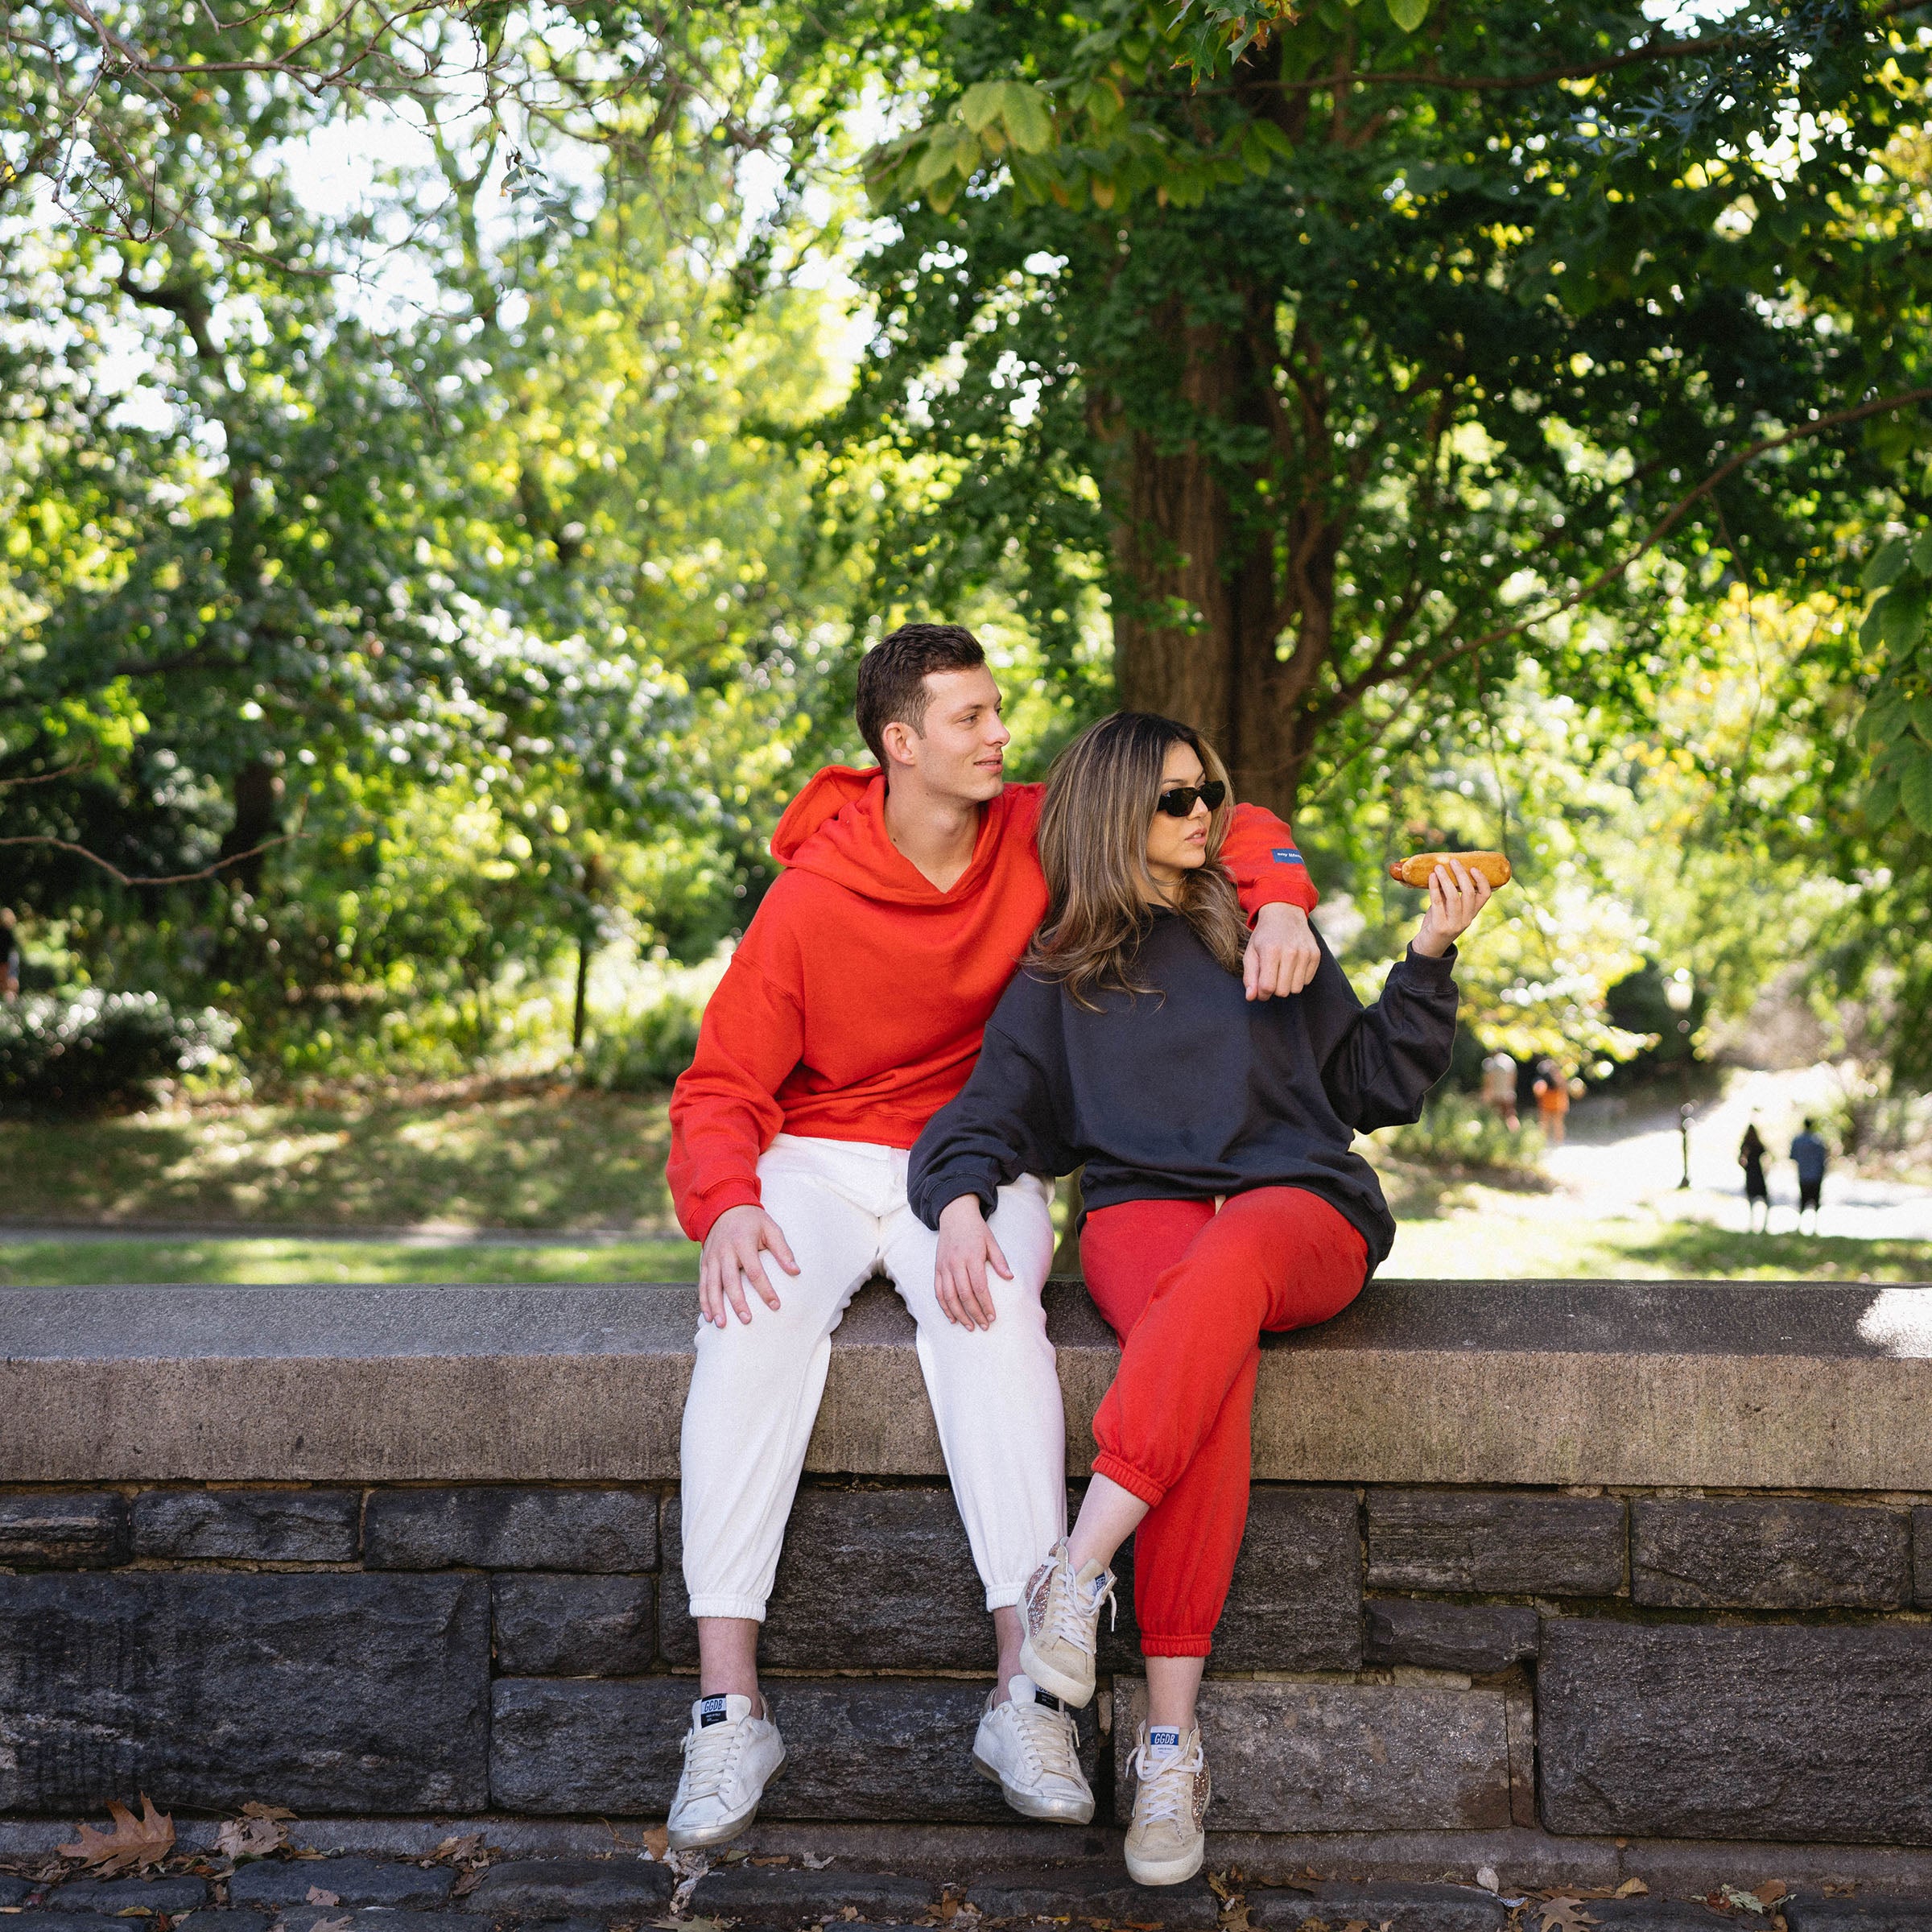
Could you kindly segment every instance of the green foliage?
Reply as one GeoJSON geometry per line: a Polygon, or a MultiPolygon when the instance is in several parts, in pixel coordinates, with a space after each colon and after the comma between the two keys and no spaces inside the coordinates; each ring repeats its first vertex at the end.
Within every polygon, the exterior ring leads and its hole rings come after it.
{"type": "Polygon", "coordinates": [[[1377,1143],[1397,1158],[1434,1166],[1509,1173],[1535,1172],[1542,1147],[1542,1137],[1534,1127],[1519,1125],[1513,1131],[1495,1112],[1471,1096],[1441,1088],[1431,1096],[1418,1122],[1385,1131],[1377,1143]]]}
{"type": "Polygon", "coordinates": [[[30,994],[0,1005],[0,1106],[82,1113],[147,1097],[155,1083],[206,1071],[232,1043],[235,1028],[228,1017],[212,1009],[178,1012],[155,993],[102,994],[92,989],[67,996],[30,994]]]}
{"type": "MultiPolygon", "coordinates": [[[[1850,535],[1925,485],[1932,419],[1925,407],[1932,268],[1915,217],[1920,155],[1900,99],[1923,85],[1926,48],[1905,28],[1861,25],[1817,58],[1772,60],[1766,81],[1666,139],[1624,140],[1681,64],[1635,6],[1547,10],[1509,0],[1465,0],[1428,14],[1429,72],[1385,9],[1311,7],[1195,86],[1161,16],[1133,1],[1080,17],[987,3],[935,16],[934,116],[879,161],[900,229],[861,269],[879,316],[873,350],[836,433],[906,479],[876,519],[881,588],[937,605],[991,584],[1009,593],[1071,678],[1081,603],[1097,584],[1113,607],[1117,687],[1127,702],[1183,710],[1217,738],[1245,791],[1276,802],[1473,712],[1531,658],[1561,690],[1640,720],[1671,671],[1655,643],[1678,608],[1740,578],[1790,597],[1850,591],[1850,535]],[[1037,153],[1013,141],[1005,113],[1024,75],[1055,99],[1059,143],[1037,153]],[[934,171],[935,142],[985,146],[1001,146],[950,179],[934,171]],[[1786,134],[1807,115],[1833,126],[1831,140],[1786,134]]],[[[1753,13],[1734,52],[1773,28],[1753,13]]]]}
{"type": "Polygon", "coordinates": [[[1932,525],[1912,535],[1895,535],[1876,548],[1860,579],[1864,591],[1877,592],[1860,630],[1860,642],[1879,669],[1860,725],[1860,735],[1872,753],[1872,780],[1865,800],[1866,816],[1874,828],[1884,828],[1897,813],[1918,833],[1932,837],[1932,525]]]}
{"type": "Polygon", "coordinates": [[[601,1022],[584,1055],[584,1078],[602,1091],[621,1092],[650,1092],[670,1086],[690,1063],[696,1049],[701,1005],[673,995],[643,1010],[601,1022]]]}
{"type": "MultiPolygon", "coordinates": [[[[762,109],[770,138],[796,104],[768,98],[786,55],[767,22],[755,51],[718,20],[681,18],[653,68],[613,88],[592,52],[518,14],[485,53],[501,72],[584,80],[579,115],[539,118],[521,141],[435,84],[419,89],[419,159],[381,164],[368,210],[325,218],[297,192],[306,140],[366,97],[320,95],[217,64],[198,89],[109,65],[82,102],[56,53],[72,24],[34,14],[47,40],[0,39],[26,65],[40,116],[123,114],[127,150],[87,151],[64,177],[19,171],[0,242],[0,523],[8,533],[0,629],[0,784],[10,836],[80,846],[130,875],[175,875],[235,860],[211,883],[126,891],[80,854],[49,842],[0,848],[0,894],[96,982],[154,985],[237,1011],[257,1065],[299,1071],[336,1055],[429,1067],[486,1050],[504,1024],[499,986],[621,926],[631,943],[701,957],[742,920],[769,873],[762,841],[812,741],[821,686],[844,635],[843,567],[813,527],[810,469],[776,438],[828,401],[822,305],[737,276],[783,229],[747,224],[724,143],[686,138],[707,112],[762,109]],[[137,219],[142,196],[181,219],[137,219]],[[180,111],[142,105],[150,84],[180,111]]],[[[281,6],[221,29],[109,10],[130,47],[157,31],[166,58],[291,60],[300,8],[281,6]]],[[[426,22],[424,48],[455,60],[467,30],[456,15],[426,22]]]]}

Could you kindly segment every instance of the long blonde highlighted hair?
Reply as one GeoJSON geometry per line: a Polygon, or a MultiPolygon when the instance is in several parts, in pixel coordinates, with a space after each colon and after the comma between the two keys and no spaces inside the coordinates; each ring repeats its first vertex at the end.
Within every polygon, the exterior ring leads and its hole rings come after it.
{"type": "MultiPolygon", "coordinates": [[[[1162,716],[1121,712],[1096,723],[1064,749],[1051,769],[1038,829],[1038,848],[1049,891],[1049,910],[1021,964],[1038,976],[1061,982],[1076,1004],[1097,1010],[1094,991],[1148,992],[1130,975],[1129,957],[1150,928],[1155,914],[1147,900],[1156,888],[1146,859],[1150,829],[1163,786],[1162,772],[1169,750],[1178,741],[1194,750],[1208,778],[1227,784],[1226,770],[1210,745],[1189,726],[1162,716]]],[[[1203,865],[1186,874],[1169,902],[1226,970],[1239,972],[1248,931],[1232,881],[1219,863],[1219,853],[1234,805],[1230,796],[1212,814],[1203,865]]]]}

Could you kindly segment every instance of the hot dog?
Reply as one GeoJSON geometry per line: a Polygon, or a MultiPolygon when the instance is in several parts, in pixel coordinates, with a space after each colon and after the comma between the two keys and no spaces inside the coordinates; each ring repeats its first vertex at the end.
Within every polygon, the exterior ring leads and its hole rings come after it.
{"type": "Polygon", "coordinates": [[[1389,876],[1397,881],[1414,887],[1426,888],[1434,870],[1453,859],[1460,862],[1471,873],[1480,873],[1494,887],[1508,883],[1513,875],[1510,861],[1499,851],[1438,852],[1418,854],[1389,865],[1389,876]]]}

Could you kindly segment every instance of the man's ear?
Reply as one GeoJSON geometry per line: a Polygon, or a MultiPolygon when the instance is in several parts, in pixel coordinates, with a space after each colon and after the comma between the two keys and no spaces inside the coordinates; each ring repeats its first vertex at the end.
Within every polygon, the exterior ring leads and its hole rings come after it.
{"type": "Polygon", "coordinates": [[[881,737],[886,753],[888,768],[894,764],[909,766],[916,763],[915,745],[919,736],[909,724],[894,720],[881,729],[881,737]]]}

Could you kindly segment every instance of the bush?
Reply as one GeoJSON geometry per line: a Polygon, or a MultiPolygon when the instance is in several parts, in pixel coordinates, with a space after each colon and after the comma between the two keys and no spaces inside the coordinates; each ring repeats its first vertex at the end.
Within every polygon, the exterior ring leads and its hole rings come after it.
{"type": "Polygon", "coordinates": [[[689,1065],[696,1051],[701,1013],[699,1005],[674,995],[636,1012],[601,1018],[584,1055],[583,1078],[585,1083],[606,1091],[629,1092],[668,1087],[689,1065]]]}
{"type": "Polygon", "coordinates": [[[229,1017],[213,1009],[179,1013],[155,993],[107,993],[89,989],[68,995],[27,995],[0,1006],[0,1105],[84,1113],[147,1097],[155,1082],[207,1069],[231,1043],[236,1030],[229,1017]]]}
{"type": "Polygon", "coordinates": [[[1535,1168],[1544,1145],[1539,1131],[1525,1124],[1513,1132],[1496,1114],[1477,1099],[1451,1090],[1440,1092],[1427,1104],[1419,1122],[1389,1130],[1382,1141],[1390,1152],[1403,1158],[1430,1165],[1520,1170],[1535,1168]]]}

